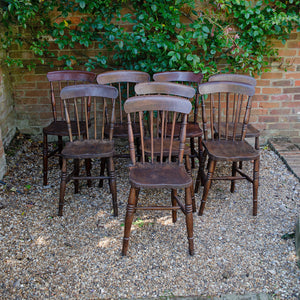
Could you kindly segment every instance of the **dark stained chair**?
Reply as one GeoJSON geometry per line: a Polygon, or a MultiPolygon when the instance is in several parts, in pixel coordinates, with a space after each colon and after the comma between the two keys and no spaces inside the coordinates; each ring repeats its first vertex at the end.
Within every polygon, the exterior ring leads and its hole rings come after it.
{"type": "MultiPolygon", "coordinates": [[[[116,119],[114,129],[114,139],[128,139],[128,133],[127,118],[123,108],[124,103],[126,99],[130,97],[135,95],[134,88],[135,84],[137,83],[150,81],[150,75],[146,72],[127,70],[119,70],[115,71],[108,71],[97,75],[97,80],[98,84],[102,84],[114,86],[118,89],[118,98],[116,101],[116,119]]],[[[135,129],[137,125],[134,119],[133,128],[135,137],[137,146],[138,146],[139,142],[138,130],[135,129]]],[[[116,153],[115,155],[119,157],[129,157],[129,153],[116,153]]],[[[109,129],[107,126],[105,129],[106,136],[109,130],[109,129]]]]}
{"type": "MultiPolygon", "coordinates": [[[[150,82],[140,83],[135,86],[135,91],[137,96],[146,95],[169,95],[183,97],[187,99],[187,100],[193,98],[195,94],[195,89],[190,86],[179,84],[171,82],[160,82],[150,82]]],[[[180,141],[179,139],[181,123],[180,120],[180,114],[178,114],[177,121],[175,125],[175,137],[173,141],[173,147],[172,156],[175,160],[179,153],[179,149],[180,141]]],[[[167,157],[169,154],[170,142],[171,142],[170,138],[172,129],[172,122],[169,122],[166,126],[165,137],[163,147],[164,153],[164,157],[167,157]]],[[[157,136],[153,140],[153,148],[154,156],[160,157],[161,149],[161,140],[159,136],[163,133],[158,129],[157,136]]],[[[192,173],[190,159],[190,149],[188,145],[186,145],[184,151],[185,163],[187,172],[192,178],[192,173]]],[[[145,141],[145,150],[146,158],[151,152],[150,139],[145,141]]],[[[191,191],[193,207],[193,212],[196,212],[196,207],[194,193],[194,185],[191,186],[191,191]]]]}
{"type": "MultiPolygon", "coordinates": [[[[257,215],[257,202],[259,174],[259,163],[260,155],[259,151],[250,145],[245,139],[252,103],[252,98],[255,93],[255,88],[247,84],[230,82],[210,82],[199,85],[199,91],[201,98],[203,127],[204,137],[203,141],[204,149],[204,155],[208,155],[208,170],[199,211],[199,215],[203,214],[204,209],[210,187],[213,180],[231,180],[231,187],[230,191],[234,193],[236,180],[245,179],[252,183],[253,191],[253,216],[257,215]],[[233,162],[230,176],[214,176],[216,164],[221,161],[233,162]],[[242,161],[254,161],[253,166],[253,175],[252,177],[244,173],[238,167],[237,163],[242,161]],[[236,103],[234,110],[235,117],[239,114],[240,118],[236,117],[232,120],[230,117],[234,100],[236,103]],[[215,129],[221,133],[221,126],[224,126],[224,134],[215,135],[215,129]],[[237,126],[240,121],[243,126],[237,126]]],[[[198,173],[196,184],[200,182],[200,174],[198,173]]],[[[203,170],[204,165],[200,166],[203,170]]]]}
{"type": "Polygon", "coordinates": [[[148,95],[132,97],[126,100],[124,107],[125,111],[128,115],[128,124],[130,151],[132,166],[129,167],[129,179],[131,187],[126,212],[122,255],[126,255],[128,250],[131,227],[136,210],[171,210],[173,223],[177,218],[177,210],[181,209],[186,217],[186,221],[189,249],[189,254],[194,255],[193,230],[193,223],[191,189],[192,181],[191,176],[187,173],[183,164],[183,159],[185,144],[185,138],[187,119],[192,107],[191,102],[182,97],[162,95],[148,95]],[[164,206],[156,205],[137,205],[139,193],[140,189],[164,189],[162,188],[170,189],[171,205],[164,206]],[[136,161],[136,157],[132,124],[132,117],[137,112],[139,116],[139,127],[141,139],[141,161],[136,161]],[[173,143],[177,113],[183,114],[180,136],[178,159],[177,162],[172,162],[173,147],[176,143],[173,143]],[[165,136],[164,134],[157,134],[157,131],[165,132],[166,126],[168,122],[168,118],[172,112],[172,132],[170,137],[168,157],[164,161],[165,151],[163,147],[165,136]],[[159,157],[157,160],[157,154],[154,150],[154,141],[159,135],[161,146],[159,157]],[[177,189],[184,189],[185,193],[185,203],[180,202],[180,198],[177,194],[177,189]],[[150,152],[146,161],[145,157],[145,143],[150,139],[150,152]]]}
{"type": "Polygon", "coordinates": [[[112,198],[114,216],[118,216],[116,181],[114,171],[114,166],[113,157],[114,153],[113,128],[115,113],[115,100],[118,95],[118,90],[113,87],[95,84],[71,86],[63,88],[60,95],[64,105],[70,141],[66,144],[61,153],[62,161],[61,180],[59,206],[58,215],[61,216],[63,212],[64,199],[67,181],[74,180],[75,186],[75,193],[78,193],[78,180],[87,180],[89,184],[92,179],[108,179],[112,198]],[[99,159],[104,160],[108,168],[108,172],[107,176],[101,175],[91,175],[91,159],[99,159]],[[74,160],[74,171],[67,175],[67,162],[68,158],[74,160]],[[79,164],[80,160],[84,160],[86,164],[86,176],[80,175],[79,164]],[[107,138],[104,133],[104,126],[108,120],[111,127],[107,138]],[[74,130],[70,120],[76,120],[76,130],[74,130]],[[83,135],[80,126],[83,122],[85,126],[85,130],[83,135]]]}
{"type": "Polygon", "coordinates": [[[202,82],[203,76],[201,73],[196,73],[188,71],[168,71],[154,74],[153,77],[154,81],[177,82],[175,83],[185,84],[194,87],[196,92],[194,96],[190,98],[193,105],[192,115],[192,120],[188,121],[187,127],[186,136],[189,140],[191,153],[192,168],[195,168],[195,157],[199,158],[199,165],[202,154],[202,146],[201,142],[202,136],[202,131],[199,125],[198,120],[198,107],[199,103],[198,86],[202,82]],[[198,146],[198,150],[195,149],[195,139],[197,139],[198,146]]]}
{"type": "MultiPolygon", "coordinates": [[[[53,121],[47,127],[43,128],[43,185],[48,185],[48,158],[49,158],[55,155],[60,155],[63,148],[63,137],[69,136],[68,135],[67,125],[64,116],[63,105],[60,98],[60,92],[63,87],[70,85],[82,84],[95,82],[96,74],[92,72],[83,71],[67,70],[61,71],[55,71],[47,73],[47,77],[50,83],[50,88],[51,104],[53,117],[53,121]],[[53,151],[49,152],[48,145],[48,136],[52,136],[57,136],[58,140],[57,147],[53,151]]],[[[74,126],[76,121],[72,120],[71,124],[74,126]]],[[[82,128],[82,133],[84,133],[85,128],[82,128]]],[[[62,162],[60,157],[60,167],[62,162]]]]}

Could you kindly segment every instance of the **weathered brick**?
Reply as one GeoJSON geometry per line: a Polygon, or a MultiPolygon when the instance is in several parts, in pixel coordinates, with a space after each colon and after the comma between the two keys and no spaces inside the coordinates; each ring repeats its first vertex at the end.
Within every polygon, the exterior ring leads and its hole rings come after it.
{"type": "Polygon", "coordinates": [[[279,117],[277,116],[260,116],[258,118],[260,123],[261,122],[266,122],[268,123],[277,122],[279,121],[279,117]]]}
{"type": "Polygon", "coordinates": [[[285,77],[288,79],[300,79],[300,72],[296,72],[292,73],[286,73],[285,77]]]}
{"type": "Polygon", "coordinates": [[[296,50],[284,49],[279,49],[278,53],[280,57],[281,56],[287,57],[290,56],[296,56],[297,52],[296,50]]]}
{"type": "Polygon", "coordinates": [[[275,86],[279,87],[280,86],[292,86],[292,81],[290,80],[279,80],[281,81],[276,81],[272,82],[272,85],[275,86]]]}
{"type": "Polygon", "coordinates": [[[287,44],[287,46],[289,49],[294,48],[299,49],[300,47],[300,41],[288,41],[287,44]]]}
{"type": "Polygon", "coordinates": [[[300,93],[300,87],[296,87],[294,88],[283,88],[283,93],[287,94],[290,93],[300,93]]]}
{"type": "Polygon", "coordinates": [[[262,91],[262,93],[269,94],[278,94],[282,93],[282,89],[280,88],[263,88],[262,91]]]}
{"type": "Polygon", "coordinates": [[[271,102],[260,102],[259,105],[260,108],[279,108],[280,106],[280,102],[273,102],[269,101],[271,102]]]}
{"type": "Polygon", "coordinates": [[[271,73],[263,73],[261,76],[262,79],[279,79],[283,78],[283,72],[273,72],[271,73]]]}

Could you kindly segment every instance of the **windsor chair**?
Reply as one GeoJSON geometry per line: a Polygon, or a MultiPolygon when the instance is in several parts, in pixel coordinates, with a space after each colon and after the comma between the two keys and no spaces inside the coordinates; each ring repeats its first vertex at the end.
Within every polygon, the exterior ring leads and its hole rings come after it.
{"type": "MultiPolygon", "coordinates": [[[[70,85],[75,85],[80,84],[91,83],[95,82],[96,74],[92,72],[72,70],[65,70],[61,71],[55,71],[47,73],[47,78],[50,83],[50,91],[51,103],[53,118],[52,122],[47,126],[43,128],[43,185],[47,186],[48,182],[48,159],[53,156],[58,155],[59,157],[59,163],[61,168],[62,162],[61,157],[59,156],[63,148],[63,137],[68,136],[68,132],[67,125],[64,115],[63,106],[62,102],[60,98],[60,92],[63,87],[70,85]],[[58,140],[56,148],[49,152],[48,139],[49,136],[57,136],[58,140]]],[[[70,123],[74,126],[74,131],[75,135],[76,128],[75,123],[76,123],[73,119],[70,123]]],[[[84,133],[84,126],[81,126],[81,132],[84,133]]]]}
{"type": "Polygon", "coordinates": [[[115,100],[118,95],[118,90],[113,87],[94,84],[84,85],[70,86],[63,88],[60,94],[64,106],[70,141],[66,144],[61,153],[62,161],[59,209],[58,215],[61,216],[63,212],[64,199],[67,181],[74,180],[76,194],[78,191],[78,180],[88,180],[88,184],[93,179],[108,179],[112,198],[114,216],[118,216],[117,196],[116,183],[113,158],[114,152],[114,147],[113,134],[115,114],[115,100]],[[101,175],[91,175],[91,159],[95,160],[98,159],[107,161],[108,169],[108,176],[101,175]],[[68,158],[74,160],[74,171],[67,175],[67,162],[68,158]],[[85,160],[86,164],[86,175],[80,175],[79,160],[85,160]],[[104,125],[110,123],[108,137],[104,133],[104,125]],[[76,120],[76,131],[71,123],[72,119],[76,120]],[[85,127],[84,135],[79,126],[83,123],[85,127]]]}
{"type": "Polygon", "coordinates": [[[183,160],[187,117],[191,110],[192,106],[190,102],[186,99],[181,97],[164,95],[147,95],[132,97],[126,100],[124,107],[128,117],[128,128],[130,149],[130,153],[132,164],[129,168],[129,179],[131,187],[126,212],[124,233],[122,255],[126,255],[129,247],[129,238],[134,215],[137,210],[171,210],[173,223],[177,221],[177,210],[180,209],[185,213],[190,256],[194,254],[193,231],[193,223],[191,189],[192,181],[191,176],[187,173],[183,164],[183,160]],[[171,205],[162,206],[158,205],[137,205],[140,189],[162,189],[162,188],[171,190],[171,205]],[[137,162],[134,144],[134,136],[132,124],[132,117],[136,112],[139,116],[139,129],[141,140],[141,159],[137,162]],[[172,161],[174,133],[175,129],[176,119],[178,113],[182,114],[182,125],[180,135],[179,150],[177,163],[172,161]],[[167,119],[173,112],[172,121],[172,126],[168,151],[168,157],[164,161],[165,151],[163,148],[165,136],[164,134],[157,134],[158,131],[165,132],[167,119]],[[161,148],[158,160],[157,154],[154,150],[154,139],[160,137],[161,148]],[[185,203],[181,202],[177,194],[177,189],[184,189],[185,193],[185,203]],[[147,140],[150,140],[150,152],[147,161],[145,158],[145,145],[147,140]]]}
{"type": "MultiPolygon", "coordinates": [[[[194,96],[190,98],[193,105],[192,116],[192,120],[189,120],[187,124],[186,135],[189,140],[191,155],[190,153],[192,168],[195,168],[195,158],[198,158],[199,162],[200,162],[203,150],[201,141],[202,137],[202,131],[199,125],[198,120],[198,108],[199,102],[198,87],[201,82],[203,78],[203,74],[186,71],[166,71],[168,72],[155,73],[153,76],[154,81],[165,82],[173,82],[188,85],[194,88],[195,92],[194,96]],[[195,144],[195,139],[197,139],[197,145],[198,147],[196,151],[195,144]]],[[[175,130],[178,132],[178,129],[175,130]]]]}
{"type": "MultiPolygon", "coordinates": [[[[257,202],[259,174],[259,163],[260,155],[259,151],[250,145],[245,139],[247,127],[249,121],[252,103],[252,98],[255,93],[255,88],[247,84],[232,82],[209,82],[199,85],[199,93],[201,98],[203,127],[204,136],[203,140],[204,154],[208,156],[208,169],[201,201],[201,205],[199,211],[199,215],[203,214],[209,190],[213,180],[231,180],[231,186],[230,191],[234,193],[235,187],[235,181],[243,179],[247,180],[252,183],[253,193],[253,216],[257,215],[257,202]],[[214,176],[216,164],[221,161],[225,161],[232,162],[232,166],[231,175],[221,176],[214,176]],[[253,166],[253,176],[251,177],[238,168],[237,162],[242,161],[254,161],[253,166]],[[215,134],[215,128],[219,133],[224,123],[224,134],[215,134]],[[232,113],[236,116],[233,120],[229,117],[232,113]],[[239,120],[242,120],[242,126],[238,126],[239,120]],[[232,121],[232,126],[229,125],[232,121]]],[[[200,173],[197,174],[196,186],[200,181],[200,173]]],[[[200,167],[204,169],[204,164],[200,167]]]]}

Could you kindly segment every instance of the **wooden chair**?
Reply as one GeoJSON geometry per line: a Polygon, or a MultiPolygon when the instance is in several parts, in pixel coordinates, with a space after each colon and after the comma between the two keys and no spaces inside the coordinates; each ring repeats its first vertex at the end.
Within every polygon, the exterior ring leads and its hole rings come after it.
{"type": "MultiPolygon", "coordinates": [[[[126,116],[124,112],[123,106],[126,99],[134,95],[134,87],[136,83],[145,82],[150,81],[150,75],[146,72],[126,70],[119,70],[117,71],[108,71],[97,75],[97,80],[98,84],[102,84],[114,86],[118,89],[118,98],[116,102],[116,119],[114,129],[114,139],[128,139],[128,128],[126,116]]],[[[134,134],[137,146],[139,143],[138,139],[139,139],[137,127],[139,125],[134,122],[133,125],[134,134]]],[[[114,154],[119,157],[129,157],[128,153],[118,153],[114,154]]],[[[105,134],[107,135],[109,131],[109,127],[105,127],[105,134]]]]}
{"type": "Polygon", "coordinates": [[[194,96],[190,98],[190,99],[193,104],[193,110],[192,112],[193,116],[191,121],[188,121],[186,133],[186,137],[189,139],[190,145],[191,154],[192,168],[195,168],[195,156],[200,160],[202,156],[202,152],[203,150],[201,141],[202,137],[202,131],[200,128],[198,121],[198,106],[199,102],[198,87],[201,82],[202,82],[203,76],[201,73],[197,73],[186,71],[171,71],[169,72],[163,72],[154,74],[153,77],[154,81],[176,82],[177,83],[190,85],[190,86],[194,87],[196,92],[194,96]],[[195,139],[197,139],[198,145],[198,151],[196,151],[195,146],[195,139]]]}
{"type": "Polygon", "coordinates": [[[193,232],[193,221],[191,191],[192,180],[190,175],[186,172],[183,161],[187,116],[190,112],[192,107],[191,102],[181,97],[162,95],[147,95],[133,97],[126,100],[124,107],[125,111],[128,115],[128,124],[130,151],[132,166],[129,167],[129,178],[131,186],[126,213],[123,244],[122,255],[126,255],[128,250],[131,227],[136,210],[171,210],[173,223],[177,218],[177,210],[181,209],[186,217],[186,222],[189,246],[189,254],[194,255],[193,232]],[[137,205],[139,193],[140,189],[161,189],[166,188],[171,190],[171,205],[167,206],[152,205],[146,206],[137,205]],[[139,128],[141,139],[141,161],[137,163],[134,143],[134,136],[132,124],[132,117],[136,112],[139,116],[139,128]],[[173,146],[176,117],[178,113],[183,114],[180,136],[178,162],[172,162],[173,146]],[[168,120],[167,118],[173,111],[172,124],[172,132],[170,138],[168,158],[164,161],[165,152],[164,147],[164,139],[167,137],[163,134],[157,134],[157,131],[165,132],[168,120]],[[157,156],[154,150],[154,141],[158,136],[160,137],[161,149],[158,160],[156,160],[157,156]],[[147,140],[150,140],[151,150],[147,162],[145,158],[145,145],[147,140]],[[177,189],[185,189],[185,205],[181,202],[177,194],[177,189]]]}
{"type": "Polygon", "coordinates": [[[75,184],[75,193],[78,193],[78,180],[88,180],[88,184],[93,179],[108,179],[112,196],[114,216],[118,216],[116,181],[114,171],[113,154],[114,156],[113,128],[115,113],[115,100],[118,96],[118,92],[116,88],[108,86],[94,84],[84,85],[70,86],[63,88],[60,95],[63,101],[68,129],[70,141],[66,144],[61,153],[62,159],[60,194],[58,215],[61,216],[63,212],[64,198],[67,182],[73,179],[75,184]],[[108,175],[91,176],[91,159],[104,159],[108,166],[108,175]],[[79,159],[86,161],[86,176],[80,176],[79,167],[79,159]],[[67,176],[67,159],[74,159],[74,171],[67,176]],[[104,134],[104,124],[110,123],[110,130],[108,138],[104,134]],[[79,126],[83,123],[85,124],[84,135],[79,126]],[[76,120],[76,131],[71,123],[72,119],[76,120]]]}
{"type": "MultiPolygon", "coordinates": [[[[233,74],[215,74],[217,75],[210,76],[208,80],[210,82],[214,81],[237,82],[248,84],[255,87],[256,85],[256,79],[250,76],[245,75],[233,74]]],[[[246,138],[254,138],[255,140],[255,149],[259,151],[259,141],[260,131],[251,124],[248,124],[247,127],[246,138]]],[[[221,133],[223,136],[225,131],[224,124],[221,124],[220,129],[221,127],[221,133]]],[[[238,131],[240,131],[242,124],[240,121],[237,125],[239,129],[238,131]]],[[[232,126],[232,121],[228,126],[232,126]]],[[[233,113],[231,117],[234,117],[233,113]]],[[[218,134],[218,132],[215,133],[218,134]]]]}
{"type": "MultiPolygon", "coordinates": [[[[186,98],[187,100],[193,98],[195,94],[195,90],[193,87],[185,85],[169,82],[160,82],[152,82],[138,83],[135,87],[135,92],[137,96],[146,95],[170,95],[182,97],[186,98]]],[[[181,125],[180,118],[180,114],[178,114],[178,120],[175,124],[175,130],[173,144],[172,158],[175,159],[179,156],[179,150],[180,140],[179,140],[181,125]]],[[[171,142],[170,138],[172,130],[172,122],[167,123],[163,148],[164,152],[164,158],[168,157],[169,153],[170,143],[171,142]]],[[[161,145],[160,136],[162,133],[158,127],[157,136],[153,140],[153,150],[154,156],[159,157],[161,150],[161,145]]],[[[190,160],[190,154],[191,154],[189,146],[185,146],[184,150],[185,164],[187,172],[192,178],[192,170],[190,160]]],[[[146,140],[144,145],[146,157],[151,154],[151,150],[150,139],[146,140]]],[[[191,188],[191,192],[193,207],[193,212],[196,212],[196,207],[194,193],[194,187],[192,184],[191,188]]]]}
{"type": "MultiPolygon", "coordinates": [[[[245,179],[251,182],[253,186],[253,215],[257,215],[257,201],[259,174],[259,163],[260,153],[245,140],[246,133],[249,120],[252,102],[252,97],[255,93],[255,88],[247,84],[230,82],[208,82],[199,86],[199,92],[202,99],[202,114],[204,137],[203,143],[204,147],[204,155],[208,155],[208,167],[207,176],[204,187],[199,214],[202,215],[205,207],[205,205],[212,180],[231,180],[231,192],[234,192],[236,180],[245,179]],[[214,177],[216,162],[225,161],[233,162],[231,176],[214,177]],[[241,161],[254,161],[252,178],[240,170],[236,164],[241,161]],[[222,123],[225,129],[224,134],[215,135],[215,129],[220,133],[222,123]],[[232,120],[230,116],[233,106],[235,118],[232,120]],[[241,119],[242,126],[237,126],[241,119]],[[235,101],[235,106],[232,105],[235,101]]],[[[200,182],[200,174],[198,173],[196,184],[200,182]]],[[[200,166],[203,170],[204,165],[200,166]]]]}
{"type": "MultiPolygon", "coordinates": [[[[87,83],[91,83],[95,82],[96,74],[91,72],[84,71],[66,70],[61,71],[55,71],[47,73],[47,77],[50,83],[51,102],[53,117],[53,121],[47,127],[43,128],[43,185],[48,185],[48,158],[49,158],[55,155],[60,155],[63,148],[63,137],[68,136],[67,124],[64,116],[63,105],[60,98],[60,92],[63,87],[70,85],[82,84],[87,83]],[[49,153],[48,144],[48,136],[52,135],[57,136],[58,140],[57,146],[54,150],[49,153]]],[[[73,119],[71,123],[73,127],[76,123],[73,119]]],[[[62,165],[62,161],[59,157],[60,165],[62,165]]],[[[84,133],[85,128],[82,128],[82,133],[84,133]]],[[[76,131],[76,126],[74,128],[76,131]]]]}

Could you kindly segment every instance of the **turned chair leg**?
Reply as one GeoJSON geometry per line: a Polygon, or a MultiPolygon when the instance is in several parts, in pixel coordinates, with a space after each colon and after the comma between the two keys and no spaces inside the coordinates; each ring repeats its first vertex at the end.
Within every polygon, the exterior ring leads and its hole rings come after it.
{"type": "Polygon", "coordinates": [[[194,170],[195,166],[195,151],[194,138],[191,137],[190,139],[190,143],[191,159],[191,166],[194,170]]]}
{"type": "Polygon", "coordinates": [[[257,214],[257,203],[258,195],[259,177],[259,168],[260,162],[259,158],[254,161],[253,174],[253,216],[256,216],[257,214]]]}
{"type": "Polygon", "coordinates": [[[47,134],[43,134],[43,184],[44,186],[47,185],[48,181],[47,182],[48,176],[47,177],[48,170],[48,141],[47,134]]]}
{"type": "Polygon", "coordinates": [[[213,176],[216,165],[216,161],[210,160],[209,166],[206,183],[205,183],[202,197],[201,204],[198,215],[202,216],[205,206],[208,194],[212,181],[212,176],[213,176]]]}
{"type": "MultiPolygon", "coordinates": [[[[74,159],[74,176],[77,176],[78,178],[79,174],[79,159],[74,159]]],[[[76,193],[80,192],[79,191],[79,181],[78,179],[74,179],[75,194],[76,193]]]]}
{"type": "MultiPolygon", "coordinates": [[[[172,189],[171,192],[171,198],[172,206],[177,206],[177,202],[175,197],[177,196],[177,191],[176,189],[172,189]]],[[[173,209],[175,210],[172,210],[172,220],[174,224],[177,220],[177,209],[173,209]]]]}
{"type": "Polygon", "coordinates": [[[204,171],[205,166],[206,156],[207,156],[205,151],[201,151],[201,155],[199,157],[199,167],[194,190],[196,194],[199,190],[199,187],[201,183],[201,186],[204,186],[206,181],[206,175],[204,171]]]}
{"type": "Polygon", "coordinates": [[[192,173],[191,165],[189,157],[189,155],[186,155],[185,158],[186,166],[186,170],[187,172],[190,176],[192,180],[192,184],[190,188],[191,190],[192,203],[193,207],[193,212],[196,212],[195,196],[194,191],[194,187],[192,173]]]}
{"type": "Polygon", "coordinates": [[[194,249],[193,230],[193,208],[191,194],[191,189],[188,187],[189,188],[185,188],[185,207],[186,223],[188,240],[189,248],[189,253],[190,255],[194,255],[194,249]]]}
{"type": "Polygon", "coordinates": [[[122,255],[125,256],[126,256],[128,250],[129,244],[129,240],[131,228],[136,207],[137,201],[136,196],[137,192],[135,188],[131,187],[128,201],[125,219],[124,236],[123,240],[122,255]]]}
{"type": "Polygon", "coordinates": [[[63,159],[62,162],[61,178],[60,191],[60,195],[58,211],[58,216],[62,216],[63,214],[64,196],[65,196],[66,184],[67,166],[67,160],[65,159],[63,159]]]}
{"type": "Polygon", "coordinates": [[[59,162],[60,168],[62,168],[62,159],[61,155],[60,155],[63,149],[63,141],[62,136],[58,136],[58,146],[59,162]]]}
{"type": "MultiPolygon", "coordinates": [[[[101,158],[100,172],[100,176],[104,176],[106,162],[106,158],[101,158]]],[[[99,182],[99,187],[102,188],[103,186],[103,179],[100,179],[99,182]]]]}
{"type": "MultiPolygon", "coordinates": [[[[92,166],[91,159],[85,159],[85,165],[86,171],[86,175],[90,177],[91,176],[91,172],[92,166]]],[[[89,187],[93,186],[92,185],[92,182],[89,178],[87,181],[88,188],[89,187]]]]}
{"type": "Polygon", "coordinates": [[[118,212],[117,195],[117,191],[116,182],[114,165],[112,156],[109,158],[108,167],[109,181],[110,191],[112,195],[113,213],[115,217],[118,216],[118,212]]]}
{"type": "MultiPolygon", "coordinates": [[[[232,177],[236,176],[237,168],[237,162],[233,162],[232,165],[232,177]]],[[[235,190],[235,180],[231,180],[231,186],[230,190],[232,194],[235,190]]]]}

